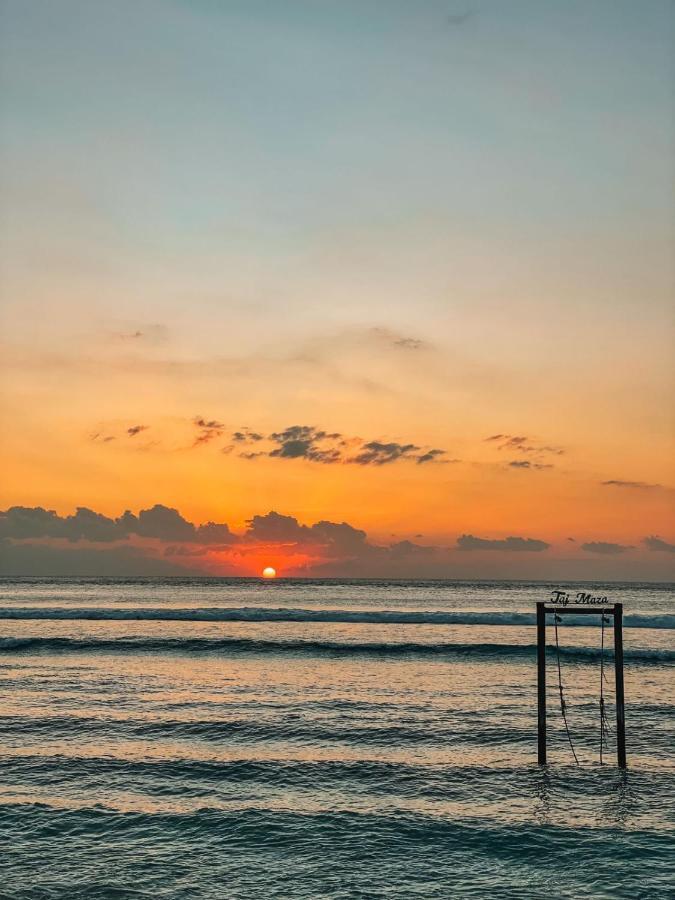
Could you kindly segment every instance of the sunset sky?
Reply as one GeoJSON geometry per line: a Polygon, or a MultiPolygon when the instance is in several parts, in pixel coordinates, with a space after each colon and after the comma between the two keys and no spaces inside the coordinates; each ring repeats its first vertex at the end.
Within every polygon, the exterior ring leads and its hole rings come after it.
{"type": "Polygon", "coordinates": [[[114,0],[2,0],[0,54],[2,453],[0,570],[12,574],[256,574],[271,564],[283,575],[668,579],[675,570],[674,370],[675,222],[675,7],[670,0],[484,0],[465,3],[431,0],[114,0]]]}

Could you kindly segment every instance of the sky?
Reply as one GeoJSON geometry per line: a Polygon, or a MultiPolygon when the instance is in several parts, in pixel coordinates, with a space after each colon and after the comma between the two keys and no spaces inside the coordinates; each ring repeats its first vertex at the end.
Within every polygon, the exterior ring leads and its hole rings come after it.
{"type": "Polygon", "coordinates": [[[662,580],[675,577],[675,329],[675,5],[669,0],[444,0],[134,0],[0,0],[0,277],[1,387],[0,570],[10,574],[258,574],[266,564],[289,576],[662,580]]]}

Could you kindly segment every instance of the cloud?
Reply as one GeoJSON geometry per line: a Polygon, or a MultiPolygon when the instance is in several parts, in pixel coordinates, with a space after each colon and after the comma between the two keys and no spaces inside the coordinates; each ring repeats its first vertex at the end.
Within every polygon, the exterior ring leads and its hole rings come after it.
{"type": "Polygon", "coordinates": [[[302,426],[294,425],[281,432],[272,433],[268,438],[278,445],[267,454],[271,457],[276,457],[290,459],[302,458],[319,463],[333,463],[342,461],[342,435],[338,433],[328,433],[311,426],[302,426]]]}
{"type": "Polygon", "coordinates": [[[356,528],[345,522],[337,523],[323,520],[311,526],[310,531],[313,539],[323,546],[325,553],[330,556],[345,556],[349,557],[370,555],[373,551],[377,552],[373,545],[368,544],[366,532],[356,528]]]}
{"type": "Polygon", "coordinates": [[[165,548],[163,553],[164,557],[180,557],[203,558],[206,554],[210,552],[210,548],[203,546],[197,546],[191,545],[187,546],[183,545],[170,545],[165,548]]]}
{"type": "Polygon", "coordinates": [[[223,545],[236,543],[239,539],[237,535],[232,532],[226,523],[209,522],[199,525],[196,529],[196,540],[200,543],[207,545],[223,545]]]}
{"type": "Polygon", "coordinates": [[[366,532],[346,522],[319,521],[312,525],[303,525],[294,517],[272,511],[265,515],[254,516],[248,523],[248,529],[242,540],[253,546],[258,544],[283,545],[286,552],[307,558],[306,570],[316,575],[333,575],[340,572],[349,572],[353,575],[360,573],[386,572],[389,567],[408,565],[408,571],[413,571],[418,562],[425,564],[437,554],[440,548],[420,545],[407,540],[388,545],[375,544],[368,541],[366,532]]]}
{"type": "MultiPolygon", "coordinates": [[[[227,455],[236,451],[240,458],[251,461],[266,457],[272,459],[301,460],[324,465],[341,465],[380,466],[401,461],[409,461],[420,465],[456,463],[458,459],[445,459],[447,451],[441,448],[394,441],[366,440],[359,437],[349,437],[337,432],[330,432],[316,426],[304,425],[292,425],[281,430],[266,434],[244,427],[227,434],[227,444],[220,446],[220,452],[227,455]]],[[[191,446],[195,448],[212,442],[225,435],[225,425],[222,421],[195,415],[190,424],[198,430],[191,446]]],[[[96,431],[90,438],[94,442],[106,443],[115,440],[115,436],[96,431]]],[[[126,434],[132,439],[151,426],[138,424],[126,429],[126,434]]],[[[137,449],[150,451],[157,448],[159,441],[137,445],[137,449]]]]}
{"type": "Polygon", "coordinates": [[[127,428],[127,433],[130,437],[134,437],[140,433],[148,429],[150,426],[142,425],[135,425],[127,428]]]}
{"type": "Polygon", "coordinates": [[[405,459],[412,460],[419,464],[443,461],[438,458],[447,452],[440,449],[423,450],[419,446],[412,444],[402,444],[395,442],[370,441],[364,444],[356,456],[346,460],[347,462],[362,465],[373,465],[380,466],[405,459]]]}
{"type": "Polygon", "coordinates": [[[250,540],[256,540],[266,542],[281,543],[300,542],[308,539],[311,531],[305,526],[301,526],[294,517],[280,514],[275,511],[271,511],[265,515],[256,515],[247,522],[248,527],[245,537],[250,540]]]}
{"type": "Polygon", "coordinates": [[[368,541],[366,532],[343,521],[339,523],[322,520],[310,526],[300,524],[296,518],[272,511],[265,515],[254,516],[248,523],[248,529],[244,537],[245,541],[292,545],[296,551],[304,551],[331,560],[369,561],[390,559],[394,561],[414,556],[434,554],[438,548],[425,547],[406,540],[387,546],[374,545],[368,541]]]}
{"type": "MultiPolygon", "coordinates": [[[[202,524],[191,522],[176,509],[160,503],[148,508],[111,518],[81,505],[69,516],[41,507],[15,506],[0,512],[0,567],[6,575],[114,575],[208,574],[252,575],[260,572],[264,565],[272,564],[285,575],[344,577],[444,578],[451,577],[570,577],[570,555],[561,560],[543,552],[551,546],[543,540],[524,537],[489,539],[463,533],[453,548],[420,544],[391,534],[394,541],[377,542],[349,522],[322,519],[310,525],[275,510],[250,518],[244,533],[234,533],[226,523],[209,521],[202,524]],[[504,551],[471,554],[460,551],[504,551]]],[[[625,562],[613,558],[632,548],[600,541],[583,544],[585,555],[576,559],[578,577],[668,578],[674,545],[654,536],[643,539],[644,553],[627,554],[625,562]]]]}
{"type": "Polygon", "coordinates": [[[407,350],[418,350],[425,346],[425,344],[422,340],[408,337],[402,337],[394,340],[394,345],[407,350]]]}
{"type": "Polygon", "coordinates": [[[496,434],[485,439],[486,442],[499,442],[499,449],[512,449],[516,448],[520,449],[527,445],[528,438],[525,436],[514,436],[506,434],[496,434]]]}
{"type": "Polygon", "coordinates": [[[157,344],[165,342],[168,336],[169,330],[165,325],[154,323],[149,323],[135,328],[131,328],[127,331],[123,331],[115,332],[113,336],[118,340],[126,343],[139,344],[145,343],[152,344],[157,344]]]}
{"type": "Polygon", "coordinates": [[[265,441],[272,443],[272,448],[240,451],[239,456],[244,459],[254,460],[264,456],[271,458],[294,460],[301,459],[321,464],[345,464],[381,466],[403,460],[407,460],[420,464],[447,462],[441,458],[447,452],[439,448],[422,447],[412,443],[387,442],[376,440],[365,441],[356,437],[348,437],[338,432],[328,432],[314,426],[294,425],[266,436],[243,429],[232,434],[232,444],[222,449],[228,454],[234,447],[265,441]]]}
{"type": "Polygon", "coordinates": [[[85,507],[78,507],[74,516],[67,516],[64,521],[64,525],[69,532],[69,540],[76,540],[84,538],[98,542],[105,542],[117,540],[122,536],[122,531],[118,522],[85,507]]]}
{"type": "Polygon", "coordinates": [[[447,25],[453,27],[460,27],[474,17],[475,13],[474,11],[468,11],[461,13],[447,14],[446,21],[447,25]]]}
{"type": "Polygon", "coordinates": [[[432,546],[423,546],[407,540],[403,540],[391,545],[388,549],[390,557],[394,560],[399,560],[408,559],[412,557],[426,556],[427,557],[437,552],[437,548],[432,546]]]}
{"type": "Polygon", "coordinates": [[[539,463],[529,460],[513,460],[508,463],[508,467],[521,469],[538,470],[553,468],[552,464],[539,463]]]}
{"type": "Polygon", "coordinates": [[[179,541],[206,544],[232,544],[238,539],[226,524],[210,522],[197,526],[183,518],[177,510],[159,504],[139,512],[137,516],[128,511],[116,519],[108,517],[84,507],[78,507],[74,515],[60,516],[54,511],[38,507],[12,507],[0,513],[0,538],[9,538],[17,540],[53,538],[66,540],[70,542],[87,541],[95,543],[121,541],[132,535],[164,541],[179,541]]]}
{"type": "Polygon", "coordinates": [[[655,483],[649,483],[637,481],[613,479],[601,482],[601,486],[612,486],[616,487],[637,489],[644,490],[653,490],[662,488],[662,485],[655,483]]]}
{"type": "Polygon", "coordinates": [[[195,440],[193,446],[199,446],[207,443],[221,436],[224,428],[224,424],[214,419],[209,420],[198,416],[193,419],[192,424],[200,430],[195,440]]]}
{"type": "Polygon", "coordinates": [[[26,507],[14,506],[0,513],[0,537],[17,539],[42,538],[62,538],[72,542],[80,540],[89,540],[95,542],[108,542],[118,540],[126,536],[125,528],[116,520],[109,518],[84,507],[78,507],[74,515],[60,517],[54,510],[47,510],[41,507],[26,507]]]}
{"type": "Polygon", "coordinates": [[[128,533],[133,533],[142,537],[153,538],[169,541],[195,541],[196,531],[195,526],[183,518],[178,511],[160,504],[156,504],[152,508],[140,511],[137,517],[127,510],[119,520],[124,526],[128,533]]]}
{"type": "MultiPolygon", "coordinates": [[[[423,464],[429,462],[433,462],[442,461],[438,458],[446,453],[446,451],[439,449],[431,449],[431,450],[424,452],[417,457],[417,464],[423,464]]],[[[460,461],[456,459],[454,460],[445,460],[442,462],[449,462],[456,463],[460,461]]]]}
{"type": "Polygon", "coordinates": [[[394,347],[400,350],[423,350],[431,346],[420,338],[412,337],[393,331],[389,328],[377,327],[379,328],[372,328],[368,331],[368,335],[375,339],[377,342],[386,344],[390,347],[394,347]]]}
{"type": "Polygon", "coordinates": [[[224,428],[224,424],[219,422],[216,420],[207,420],[201,417],[196,417],[193,421],[194,425],[200,428],[207,429],[214,429],[221,430],[224,428]]]}
{"type": "Polygon", "coordinates": [[[371,441],[364,444],[361,450],[351,461],[356,464],[363,465],[375,465],[379,466],[391,463],[401,459],[414,457],[415,452],[421,448],[413,444],[402,444],[395,442],[384,443],[377,441],[371,441]]]}
{"type": "Polygon", "coordinates": [[[541,552],[546,550],[551,546],[547,542],[537,539],[518,537],[508,537],[504,539],[486,539],[464,534],[457,539],[457,548],[461,550],[490,550],[514,552],[541,552]]]}
{"type": "Polygon", "coordinates": [[[141,537],[157,539],[161,541],[169,541],[208,544],[224,544],[233,543],[238,539],[230,530],[228,524],[210,522],[197,526],[185,519],[176,509],[157,504],[151,508],[140,511],[137,517],[127,510],[117,521],[124,526],[128,534],[135,534],[141,537]]]}
{"type": "Polygon", "coordinates": [[[264,440],[264,435],[254,432],[244,427],[241,431],[237,431],[232,434],[232,440],[236,442],[258,442],[264,440]]]}
{"type": "Polygon", "coordinates": [[[385,327],[377,327],[370,329],[369,334],[373,336],[379,343],[384,343],[392,347],[408,351],[417,351],[428,348],[429,344],[423,340],[418,338],[402,335],[385,327]]]}
{"type": "Polygon", "coordinates": [[[514,435],[499,433],[484,438],[484,442],[497,444],[497,449],[501,451],[516,451],[523,454],[532,454],[536,456],[555,455],[557,456],[565,454],[565,450],[561,447],[544,444],[528,437],[524,435],[514,435]]]}
{"type": "Polygon", "coordinates": [[[581,545],[581,549],[587,552],[604,555],[620,555],[633,548],[629,545],[623,545],[616,543],[602,541],[586,542],[581,545]]]}
{"type": "Polygon", "coordinates": [[[150,555],[142,548],[127,544],[104,549],[75,545],[65,547],[34,543],[16,543],[4,538],[0,543],[0,571],[6,576],[68,576],[72,577],[139,576],[179,576],[203,574],[203,569],[181,565],[150,555]]]}
{"type": "Polygon", "coordinates": [[[675,553],[675,544],[668,543],[657,536],[651,536],[643,539],[642,543],[651,551],[675,553]]]}

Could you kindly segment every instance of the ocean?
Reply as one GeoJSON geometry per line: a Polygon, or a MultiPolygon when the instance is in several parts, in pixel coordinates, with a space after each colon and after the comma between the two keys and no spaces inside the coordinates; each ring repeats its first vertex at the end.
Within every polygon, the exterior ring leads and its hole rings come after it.
{"type": "Polygon", "coordinates": [[[673,839],[675,832],[675,597],[672,584],[552,585],[518,582],[422,582],[187,579],[22,579],[0,579],[0,897],[15,900],[290,898],[660,898],[675,897],[673,839]],[[536,672],[534,607],[553,588],[599,591],[624,604],[627,771],[616,769],[611,624],[605,634],[606,699],[609,727],[600,766],[600,619],[563,617],[557,657],[552,627],[548,631],[548,767],[536,765],[536,672]],[[560,713],[557,666],[559,660],[571,739],[580,764],[575,764],[560,713]]]}

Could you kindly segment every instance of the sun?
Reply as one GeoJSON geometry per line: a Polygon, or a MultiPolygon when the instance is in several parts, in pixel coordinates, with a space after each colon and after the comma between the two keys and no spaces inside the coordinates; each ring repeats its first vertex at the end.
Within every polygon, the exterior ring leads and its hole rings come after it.
{"type": "Polygon", "coordinates": [[[276,577],[276,571],[273,567],[269,566],[264,568],[262,572],[262,577],[268,579],[272,579],[276,577]]]}

